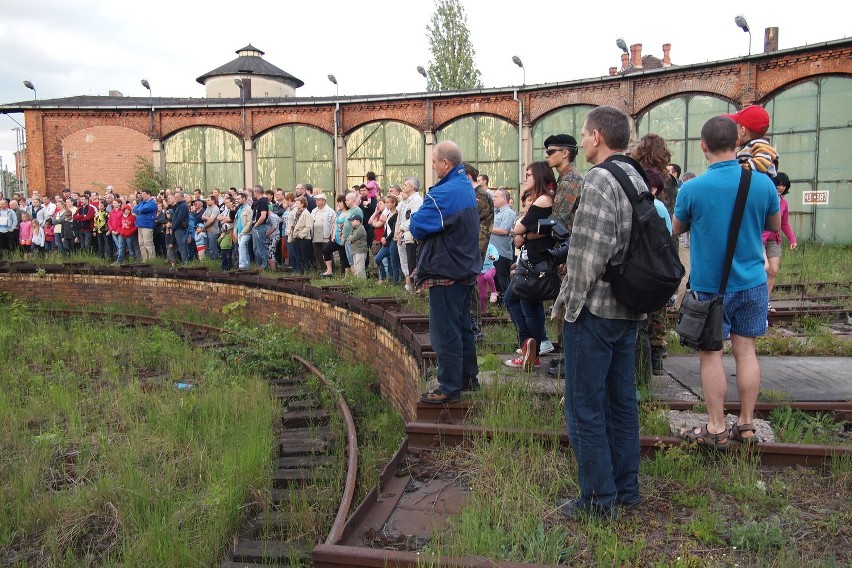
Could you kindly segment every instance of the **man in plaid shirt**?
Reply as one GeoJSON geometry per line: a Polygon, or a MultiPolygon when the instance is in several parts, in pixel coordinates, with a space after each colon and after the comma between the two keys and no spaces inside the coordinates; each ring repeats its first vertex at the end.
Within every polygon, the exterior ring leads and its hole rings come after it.
{"type": "MultiPolygon", "coordinates": [[[[562,499],[557,502],[558,512],[573,519],[586,515],[613,517],[622,509],[634,507],[640,503],[638,476],[640,453],[638,413],[634,379],[634,347],[638,321],[644,319],[645,314],[631,310],[615,299],[608,283],[601,280],[608,262],[620,263],[629,242],[632,220],[631,206],[618,181],[603,168],[592,168],[585,178],[574,219],[566,272],[552,315],[564,317],[565,387],[565,408],[568,434],[578,465],[580,496],[573,499],[562,499]]],[[[592,164],[599,164],[615,154],[623,154],[631,137],[628,116],[613,106],[601,106],[590,112],[581,132],[585,159],[592,164]]],[[[617,166],[625,170],[638,191],[646,191],[647,187],[639,172],[626,162],[614,161],[617,166]]]]}

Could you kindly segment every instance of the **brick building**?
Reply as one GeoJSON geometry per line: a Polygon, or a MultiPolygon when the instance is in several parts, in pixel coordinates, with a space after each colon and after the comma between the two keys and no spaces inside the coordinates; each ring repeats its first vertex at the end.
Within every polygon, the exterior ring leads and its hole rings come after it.
{"type": "Polygon", "coordinates": [[[625,110],[634,120],[636,136],[654,131],[667,139],[675,162],[699,174],[706,166],[698,145],[700,127],[708,117],[754,103],[765,106],[773,119],[769,135],[781,154],[781,167],[794,181],[789,197],[794,228],[805,238],[852,243],[852,225],[843,221],[852,206],[852,166],[848,159],[852,133],[852,38],[784,50],[777,50],[777,29],[762,53],[730,60],[674,66],[669,43],[662,47],[663,58],[642,55],[642,45],[637,43],[605,77],[522,87],[406,94],[311,98],[293,96],[302,82],[262,59],[263,52],[250,45],[237,51],[239,58],[200,77],[209,97],[202,99],[88,96],[22,102],[0,106],[0,112],[24,112],[26,131],[26,179],[29,187],[52,195],[66,186],[78,191],[108,185],[126,193],[139,156],[149,160],[175,184],[189,189],[254,185],[290,188],[299,181],[339,193],[372,169],[383,188],[411,174],[431,184],[430,152],[434,143],[446,138],[458,141],[465,157],[490,177],[492,185],[517,189],[524,163],[543,157],[543,139],[555,132],[578,133],[588,110],[607,103],[625,110]],[[804,191],[827,191],[829,205],[806,205],[804,191]]]}

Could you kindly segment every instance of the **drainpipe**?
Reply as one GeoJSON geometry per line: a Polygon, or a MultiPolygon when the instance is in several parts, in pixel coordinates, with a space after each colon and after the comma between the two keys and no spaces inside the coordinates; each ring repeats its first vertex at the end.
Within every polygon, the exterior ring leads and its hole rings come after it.
{"type": "Polygon", "coordinates": [[[333,163],[334,177],[333,184],[334,186],[333,191],[334,195],[338,195],[337,186],[339,179],[339,171],[338,148],[339,111],[340,107],[339,102],[335,102],[333,134],[333,163]]]}
{"type": "MultiPolygon", "coordinates": [[[[523,157],[522,153],[523,147],[522,141],[523,133],[523,102],[518,96],[518,89],[513,89],[513,100],[518,102],[518,109],[519,113],[518,122],[518,148],[519,152],[518,175],[518,191],[519,191],[520,185],[523,179],[523,157]]],[[[519,198],[515,200],[520,208],[519,198]]]]}

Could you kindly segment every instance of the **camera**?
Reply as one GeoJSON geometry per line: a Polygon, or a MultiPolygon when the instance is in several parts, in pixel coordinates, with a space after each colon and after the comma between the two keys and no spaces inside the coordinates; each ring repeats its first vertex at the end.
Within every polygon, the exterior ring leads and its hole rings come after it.
{"type": "Polygon", "coordinates": [[[569,232],[562,223],[554,219],[542,219],[538,221],[537,232],[542,235],[552,236],[556,240],[556,244],[553,248],[542,251],[542,254],[546,257],[552,258],[556,265],[564,264],[566,260],[569,248],[569,232]]]}

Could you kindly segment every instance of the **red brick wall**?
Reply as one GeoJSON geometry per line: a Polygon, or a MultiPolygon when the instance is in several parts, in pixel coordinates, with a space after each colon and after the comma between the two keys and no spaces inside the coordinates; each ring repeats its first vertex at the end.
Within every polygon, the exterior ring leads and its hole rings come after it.
{"type": "MultiPolygon", "coordinates": [[[[599,105],[612,104],[636,117],[651,107],[671,97],[686,93],[697,93],[717,96],[740,106],[763,102],[780,90],[810,78],[829,75],[852,76],[852,40],[840,40],[827,45],[805,46],[794,51],[776,52],[716,64],[692,65],[577,81],[527,90],[519,94],[524,103],[524,124],[529,125],[556,108],[577,104],[599,105]]],[[[518,105],[510,88],[456,95],[401,99],[379,99],[348,102],[341,98],[340,133],[346,134],[365,124],[380,120],[397,120],[425,131],[433,131],[463,115],[486,114],[500,117],[514,124],[518,121],[518,105]]],[[[147,109],[121,110],[68,110],[26,111],[28,179],[31,188],[53,193],[65,183],[64,140],[73,133],[97,126],[119,126],[148,136],[149,132],[149,113],[147,109]]],[[[294,124],[313,125],[331,134],[334,123],[334,106],[326,102],[291,106],[246,107],[246,129],[242,128],[242,110],[239,104],[218,108],[161,109],[155,111],[154,135],[161,140],[178,131],[191,126],[211,126],[223,128],[243,138],[253,138],[276,126],[294,124]]]]}
{"type": "Polygon", "coordinates": [[[58,297],[72,306],[102,303],[149,306],[153,312],[186,307],[200,311],[216,309],[239,300],[246,300],[246,314],[260,314],[260,321],[266,321],[275,314],[276,321],[287,327],[298,326],[304,335],[314,341],[333,345],[343,359],[364,361],[375,370],[383,395],[407,422],[414,419],[420,390],[421,371],[417,360],[393,333],[359,314],[317,300],[279,291],[249,287],[238,284],[225,284],[166,278],[143,278],[128,276],[107,276],[84,274],[4,274],[0,275],[0,289],[16,297],[42,301],[55,301],[58,297]]]}
{"type": "Polygon", "coordinates": [[[131,193],[130,185],[138,155],[150,160],[151,152],[151,142],[147,136],[136,131],[117,126],[96,126],[77,131],[62,140],[62,151],[65,174],[65,184],[73,191],[81,192],[87,189],[96,189],[102,193],[105,186],[112,185],[121,194],[131,193]]]}

